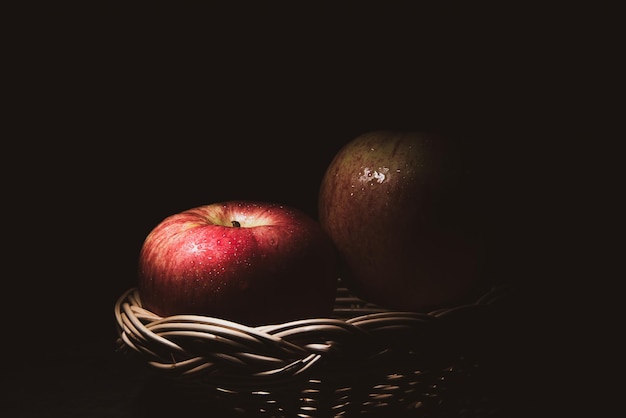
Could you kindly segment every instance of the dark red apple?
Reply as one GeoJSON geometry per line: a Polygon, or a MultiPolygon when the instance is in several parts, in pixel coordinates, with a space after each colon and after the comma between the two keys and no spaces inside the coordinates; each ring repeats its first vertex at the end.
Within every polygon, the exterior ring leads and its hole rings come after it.
{"type": "Polygon", "coordinates": [[[483,262],[481,239],[472,229],[472,197],[463,188],[469,183],[463,156],[451,138],[415,132],[375,131],[358,136],[341,148],[328,167],[321,183],[319,198],[319,222],[338,248],[343,278],[356,294],[369,301],[393,309],[419,311],[426,311],[460,302],[483,284],[481,269],[483,262]]]}
{"type": "Polygon", "coordinates": [[[218,317],[251,326],[283,322],[311,317],[324,317],[332,314],[338,277],[336,251],[331,241],[316,220],[299,210],[275,203],[244,201],[230,201],[202,206],[169,216],[154,228],[146,238],[140,253],[138,272],[138,287],[142,303],[145,308],[161,316],[180,314],[195,314],[218,317]]]}

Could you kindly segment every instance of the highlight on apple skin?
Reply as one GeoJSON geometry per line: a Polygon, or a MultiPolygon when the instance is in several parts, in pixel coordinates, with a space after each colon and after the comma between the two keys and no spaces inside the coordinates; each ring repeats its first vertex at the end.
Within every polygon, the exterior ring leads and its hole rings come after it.
{"type": "Polygon", "coordinates": [[[298,209],[271,202],[236,200],[205,205],[171,215],[158,224],[147,236],[140,251],[138,270],[138,287],[143,307],[161,316],[193,314],[217,317],[250,326],[269,324],[314,317],[326,317],[332,314],[336,292],[338,275],[337,254],[332,242],[316,220],[298,209]]]}

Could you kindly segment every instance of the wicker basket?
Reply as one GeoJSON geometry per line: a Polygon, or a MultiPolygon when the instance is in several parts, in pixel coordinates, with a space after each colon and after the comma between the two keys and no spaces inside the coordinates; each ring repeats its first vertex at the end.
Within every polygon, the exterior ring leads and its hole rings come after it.
{"type": "Polygon", "coordinates": [[[160,317],[143,308],[137,289],[130,289],[121,296],[114,307],[119,333],[118,344],[120,351],[138,357],[160,376],[184,389],[185,393],[241,415],[284,417],[341,417],[367,414],[387,417],[492,416],[496,408],[480,388],[485,380],[483,370],[493,345],[494,323],[512,290],[510,286],[495,287],[473,303],[428,313],[399,312],[386,310],[355,297],[340,282],[333,316],[258,327],[251,327],[212,317],[185,315],[160,317]]]}

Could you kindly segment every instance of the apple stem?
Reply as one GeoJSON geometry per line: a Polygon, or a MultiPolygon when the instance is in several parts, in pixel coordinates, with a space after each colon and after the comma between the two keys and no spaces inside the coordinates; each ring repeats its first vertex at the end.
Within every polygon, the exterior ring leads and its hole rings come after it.
{"type": "Polygon", "coordinates": [[[237,228],[241,226],[240,222],[239,222],[235,220],[234,220],[232,221],[231,222],[233,227],[237,227],[237,228]]]}

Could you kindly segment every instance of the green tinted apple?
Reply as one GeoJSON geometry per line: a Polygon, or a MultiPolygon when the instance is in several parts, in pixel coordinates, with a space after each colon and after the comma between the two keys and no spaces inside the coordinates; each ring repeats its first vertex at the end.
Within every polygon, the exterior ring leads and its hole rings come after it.
{"type": "Polygon", "coordinates": [[[342,275],[351,288],[364,299],[393,309],[423,311],[457,303],[465,298],[481,284],[482,248],[479,239],[471,233],[471,205],[463,191],[465,171],[462,159],[453,142],[444,137],[415,132],[376,131],[364,134],[352,140],[340,149],[328,167],[322,181],[319,196],[319,219],[322,226],[334,242],[340,254],[342,275]]]}

